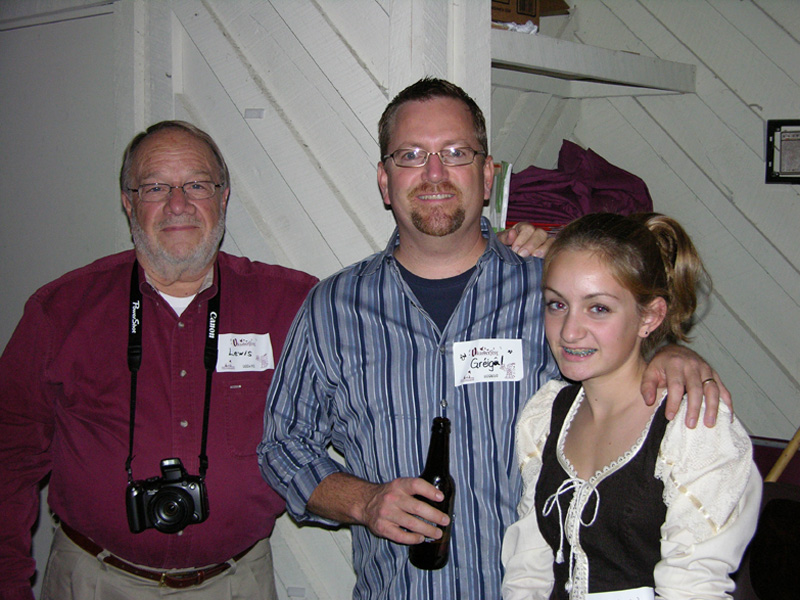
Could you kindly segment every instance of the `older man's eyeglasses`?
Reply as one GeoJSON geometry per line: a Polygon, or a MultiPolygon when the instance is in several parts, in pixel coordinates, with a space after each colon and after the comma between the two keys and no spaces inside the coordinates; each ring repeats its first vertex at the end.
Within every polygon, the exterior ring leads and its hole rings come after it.
{"type": "Polygon", "coordinates": [[[431,155],[437,155],[443,165],[452,167],[457,166],[464,166],[473,163],[476,155],[481,155],[486,156],[486,153],[477,151],[469,147],[453,147],[443,149],[437,152],[428,152],[419,148],[402,148],[382,157],[384,162],[390,157],[396,166],[407,168],[416,168],[423,167],[427,162],[431,155]]]}
{"type": "Polygon", "coordinates": [[[158,202],[162,201],[168,197],[174,189],[181,189],[185,197],[190,200],[203,200],[211,198],[216,193],[217,189],[223,187],[223,184],[217,184],[211,181],[191,181],[178,186],[173,186],[162,183],[149,183],[140,185],[138,188],[128,189],[129,192],[136,192],[141,200],[145,202],[158,202]]]}

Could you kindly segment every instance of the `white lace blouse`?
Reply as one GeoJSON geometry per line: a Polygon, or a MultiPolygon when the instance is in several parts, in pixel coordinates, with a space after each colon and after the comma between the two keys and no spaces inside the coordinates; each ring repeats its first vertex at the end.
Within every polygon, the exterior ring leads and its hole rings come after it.
{"type": "MultiPolygon", "coordinates": [[[[686,405],[685,400],[674,420],[668,424],[660,446],[654,477],[663,482],[666,519],[661,528],[661,559],[654,569],[655,597],[673,600],[729,598],[733,585],[728,574],[736,569],[746,546],[755,531],[760,506],[761,478],[752,459],[752,446],[747,433],[726,407],[721,404],[716,427],[688,429],[684,424],[686,405]]],[[[542,451],[550,431],[551,409],[557,394],[566,384],[560,381],[551,381],[529,400],[521,414],[516,429],[516,450],[524,485],[523,497],[518,507],[520,519],[507,530],[501,556],[506,571],[503,583],[503,598],[507,600],[528,599],[548,600],[552,589],[554,553],[539,532],[534,506],[534,496],[542,462],[542,451]]],[[[580,529],[592,524],[573,522],[596,491],[594,486],[615,471],[623,467],[643,442],[649,429],[649,423],[633,447],[621,457],[587,481],[579,479],[563,453],[565,435],[560,432],[557,447],[560,462],[571,472],[566,482],[575,492],[568,508],[560,507],[557,497],[549,500],[551,510],[564,510],[567,514],[563,533],[572,548],[571,556],[560,557],[570,561],[572,599],[592,597],[588,592],[590,561],[580,546],[580,529]]],[[[562,431],[566,431],[582,398],[582,389],[567,415],[562,431]]]]}

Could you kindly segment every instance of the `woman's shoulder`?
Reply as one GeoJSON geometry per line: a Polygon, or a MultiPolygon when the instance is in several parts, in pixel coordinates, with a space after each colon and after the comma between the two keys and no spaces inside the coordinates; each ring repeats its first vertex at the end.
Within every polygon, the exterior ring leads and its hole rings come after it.
{"type": "Polygon", "coordinates": [[[688,522],[696,521],[696,535],[701,535],[701,529],[711,524],[718,528],[722,528],[736,508],[747,487],[753,472],[752,443],[743,426],[726,405],[720,405],[715,427],[707,427],[702,423],[706,408],[705,401],[696,428],[690,429],[685,424],[687,402],[685,396],[675,417],[667,426],[661,446],[655,475],[664,482],[664,499],[669,507],[683,497],[692,500],[684,503],[688,522]]]}
{"type": "Polygon", "coordinates": [[[539,456],[549,433],[552,408],[554,402],[560,391],[569,384],[560,380],[550,380],[537,391],[527,402],[520,414],[516,428],[516,440],[517,454],[522,467],[532,455],[539,456]]]}
{"type": "Polygon", "coordinates": [[[518,426],[525,422],[539,422],[541,415],[545,414],[549,415],[553,404],[560,391],[564,388],[569,385],[567,382],[554,379],[547,382],[528,400],[521,412],[518,422],[518,426]]]}
{"type": "Polygon", "coordinates": [[[713,427],[704,426],[704,418],[708,408],[704,397],[696,428],[691,429],[685,425],[686,416],[688,409],[687,398],[684,394],[680,407],[673,420],[668,424],[663,445],[680,453],[685,460],[691,457],[682,451],[694,449],[694,453],[721,454],[730,457],[745,457],[750,458],[752,454],[752,444],[749,436],[741,423],[724,402],[719,404],[716,423],[713,427]]]}

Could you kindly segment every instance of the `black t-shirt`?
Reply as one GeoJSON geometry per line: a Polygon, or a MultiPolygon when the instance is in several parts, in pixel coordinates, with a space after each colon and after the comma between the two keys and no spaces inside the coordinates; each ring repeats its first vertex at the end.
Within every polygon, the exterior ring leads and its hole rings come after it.
{"type": "Polygon", "coordinates": [[[454,277],[442,279],[427,279],[417,276],[401,265],[398,260],[397,264],[402,276],[412,290],[422,306],[435,322],[440,331],[443,331],[450,317],[455,309],[470,278],[475,270],[474,267],[454,277]]]}

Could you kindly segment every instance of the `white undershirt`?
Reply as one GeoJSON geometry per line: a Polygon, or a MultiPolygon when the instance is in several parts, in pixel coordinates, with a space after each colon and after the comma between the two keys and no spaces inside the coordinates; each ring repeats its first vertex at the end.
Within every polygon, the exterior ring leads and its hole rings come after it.
{"type": "Polygon", "coordinates": [[[186,297],[178,297],[169,295],[160,291],[153,283],[150,279],[146,271],[145,272],[146,280],[157,293],[163,297],[174,310],[178,316],[181,316],[182,312],[186,309],[198,293],[203,291],[211,286],[213,282],[214,272],[214,268],[208,270],[201,286],[197,293],[186,297]]]}
{"type": "Polygon", "coordinates": [[[169,295],[159,291],[158,293],[163,297],[174,310],[178,316],[181,316],[182,312],[188,307],[197,294],[184,297],[178,297],[169,295]]]}

